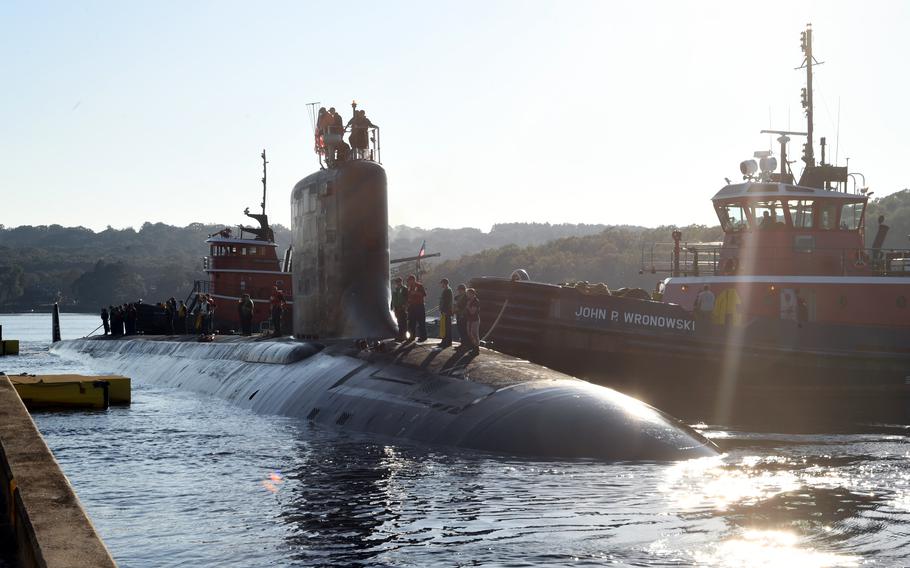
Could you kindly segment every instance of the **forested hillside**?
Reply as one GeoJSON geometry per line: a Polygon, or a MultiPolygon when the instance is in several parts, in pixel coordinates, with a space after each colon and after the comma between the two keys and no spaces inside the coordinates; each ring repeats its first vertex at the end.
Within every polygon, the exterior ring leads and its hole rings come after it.
{"type": "MultiPolygon", "coordinates": [[[[554,283],[570,281],[606,282],[611,288],[628,287],[639,287],[652,290],[656,282],[667,275],[646,272],[639,274],[643,248],[647,260],[652,243],[671,243],[674,227],[661,227],[654,229],[630,227],[610,227],[598,234],[555,240],[542,245],[526,247],[510,245],[434,264],[425,280],[433,285],[444,276],[455,282],[467,282],[471,278],[481,276],[509,276],[514,269],[526,268],[533,280],[554,283]]],[[[720,228],[693,225],[680,229],[688,242],[718,241],[722,234],[720,228]]]]}
{"type": "MultiPolygon", "coordinates": [[[[120,230],[109,228],[98,233],[82,227],[47,226],[7,228],[0,225],[0,311],[39,309],[58,299],[73,309],[93,310],[102,303],[119,302],[141,297],[151,302],[171,296],[185,297],[196,279],[203,279],[201,258],[208,253],[204,240],[225,225],[195,223],[184,227],[145,223],[138,231],[130,228],[120,230]]],[[[654,242],[670,243],[673,227],[649,228],[622,226],[522,223],[495,224],[488,233],[475,228],[429,230],[401,225],[389,229],[392,258],[416,255],[424,240],[428,252],[439,252],[443,256],[423,262],[430,282],[444,276],[459,282],[483,275],[507,276],[516,268],[526,268],[536,280],[556,282],[574,280],[605,282],[612,287],[631,286],[652,289],[661,274],[639,273],[642,256],[654,242]]],[[[890,228],[885,248],[910,248],[910,189],[871,201],[866,216],[867,243],[871,243],[878,226],[877,217],[882,214],[890,228]]],[[[685,242],[719,240],[719,227],[691,226],[682,228],[685,242]]],[[[276,224],[274,231],[282,252],[291,242],[290,230],[276,224]]],[[[412,263],[394,267],[400,273],[413,271],[412,263]]]]}
{"type": "MultiPolygon", "coordinates": [[[[222,229],[224,225],[194,223],[185,227],[146,223],[137,231],[131,228],[120,230],[110,228],[97,233],[84,227],[40,226],[24,226],[7,229],[0,226],[0,310],[38,309],[58,299],[66,304],[85,304],[89,310],[102,304],[141,298],[155,299],[186,295],[191,289],[194,280],[203,278],[201,258],[209,252],[204,242],[208,235],[222,229]]],[[[290,242],[290,230],[278,225],[273,227],[278,241],[284,249],[290,242]]]]}
{"type": "Polygon", "coordinates": [[[878,227],[877,219],[879,215],[885,215],[885,223],[890,229],[884,244],[883,248],[902,249],[910,248],[910,202],[910,190],[906,189],[890,195],[870,201],[866,215],[866,238],[867,246],[871,246],[878,227]]]}
{"type": "MultiPolygon", "coordinates": [[[[0,309],[7,311],[45,308],[57,299],[68,305],[92,311],[100,305],[143,298],[151,302],[172,296],[184,298],[192,288],[193,281],[203,278],[201,258],[208,253],[204,240],[226,225],[195,223],[184,227],[147,223],[137,231],[131,228],[120,230],[109,228],[98,233],[83,227],[46,226],[7,228],[0,226],[0,309]]],[[[594,225],[561,225],[512,223],[494,226],[489,233],[476,229],[425,229],[402,226],[390,228],[391,257],[415,256],[425,240],[428,252],[440,252],[443,259],[455,258],[512,242],[525,246],[568,235],[584,235],[599,232],[606,227],[594,225]]],[[[291,244],[290,230],[280,225],[273,225],[280,252],[291,244]]]]}

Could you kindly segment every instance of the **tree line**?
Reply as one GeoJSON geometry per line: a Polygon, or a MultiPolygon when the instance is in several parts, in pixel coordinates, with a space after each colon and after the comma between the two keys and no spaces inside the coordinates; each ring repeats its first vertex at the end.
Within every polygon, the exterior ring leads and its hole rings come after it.
{"type": "MultiPolygon", "coordinates": [[[[107,228],[99,233],[83,227],[42,226],[0,227],[0,311],[15,311],[48,308],[55,300],[78,310],[93,311],[103,305],[143,299],[156,302],[171,296],[185,298],[196,280],[203,280],[202,259],[209,252],[204,240],[227,225],[195,223],[182,227],[146,222],[139,230],[107,228]]],[[[455,282],[466,282],[477,276],[508,276],[514,269],[525,268],[535,280],[554,282],[576,281],[605,282],[612,288],[637,287],[651,290],[663,274],[649,272],[651,247],[655,242],[671,243],[672,226],[654,228],[576,224],[510,223],[494,225],[488,233],[476,228],[451,229],[398,226],[389,228],[391,257],[395,258],[415,256],[425,240],[427,252],[441,252],[441,258],[423,261],[424,279],[431,283],[444,276],[455,282]]],[[[866,214],[867,245],[871,243],[878,227],[877,218],[882,214],[890,228],[884,248],[910,248],[910,190],[905,190],[870,201],[866,214]]],[[[684,242],[718,241],[723,236],[719,227],[694,225],[681,228],[684,242]]],[[[290,229],[279,225],[272,225],[280,253],[291,243],[290,229]]],[[[405,274],[414,271],[413,262],[394,266],[393,273],[405,274]]],[[[655,260],[664,264],[670,259],[661,257],[655,260]]]]}
{"type": "MultiPolygon", "coordinates": [[[[192,289],[194,280],[203,280],[202,259],[209,252],[204,240],[227,225],[195,222],[182,228],[159,223],[145,223],[137,230],[108,228],[98,233],[84,227],[42,226],[0,227],[0,311],[23,311],[48,308],[55,300],[72,309],[93,311],[105,305],[143,299],[148,302],[159,301],[170,297],[185,298],[192,289]]],[[[392,258],[416,255],[425,240],[428,251],[441,253],[443,258],[455,258],[510,242],[517,242],[523,245],[543,242],[559,236],[594,233],[603,230],[604,226],[563,224],[512,223],[494,226],[488,233],[474,228],[452,229],[426,229],[405,226],[389,227],[392,258]]],[[[280,256],[291,243],[291,230],[280,225],[272,225],[280,256]]]]}

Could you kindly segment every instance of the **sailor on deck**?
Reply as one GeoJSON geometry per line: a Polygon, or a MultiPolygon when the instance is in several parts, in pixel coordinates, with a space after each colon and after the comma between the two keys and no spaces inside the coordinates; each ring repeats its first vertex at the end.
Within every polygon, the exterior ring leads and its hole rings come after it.
{"type": "Polygon", "coordinates": [[[423,285],[417,281],[416,276],[412,274],[407,277],[408,297],[408,323],[410,338],[412,341],[416,338],[418,342],[426,341],[427,337],[425,306],[426,291],[423,285]]]}
{"type": "Polygon", "coordinates": [[[695,312],[696,324],[699,328],[704,324],[710,322],[715,306],[715,296],[711,290],[709,285],[705,284],[702,290],[698,292],[695,301],[695,312]]]}
{"type": "Polygon", "coordinates": [[[326,162],[329,167],[335,167],[335,163],[346,160],[351,148],[344,142],[343,137],[345,128],[343,119],[333,106],[328,111],[329,118],[325,119],[326,127],[326,133],[324,138],[326,151],[326,162]]]}
{"type": "Polygon", "coordinates": [[[271,321],[273,332],[275,337],[281,336],[282,334],[281,322],[284,309],[286,305],[286,301],[283,293],[276,284],[273,288],[270,298],[271,314],[271,321]]]}
{"type": "Polygon", "coordinates": [[[440,331],[441,341],[438,347],[443,348],[452,346],[452,331],[451,327],[454,310],[454,298],[452,289],[449,286],[449,280],[444,278],[440,281],[441,289],[441,293],[439,301],[440,319],[440,331]]]}
{"type": "Polygon", "coordinates": [[[241,324],[242,335],[249,336],[252,334],[252,325],[254,306],[253,302],[249,294],[243,294],[241,298],[238,302],[239,317],[241,324]]]}
{"type": "Polygon", "coordinates": [[[355,157],[362,158],[366,158],[366,152],[369,147],[369,142],[368,129],[376,127],[366,116],[364,110],[355,110],[354,115],[347,125],[351,128],[349,140],[350,144],[354,151],[355,157]]]}

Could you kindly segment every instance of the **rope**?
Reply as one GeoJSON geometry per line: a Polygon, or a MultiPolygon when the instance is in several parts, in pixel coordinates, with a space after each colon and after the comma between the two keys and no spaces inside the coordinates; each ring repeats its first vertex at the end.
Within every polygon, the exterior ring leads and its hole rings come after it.
{"type": "Polygon", "coordinates": [[[83,338],[87,337],[93,334],[104,325],[103,323],[97,327],[91,332],[85,336],[83,336],[83,338]]]}
{"type": "Polygon", "coordinates": [[[493,323],[487,331],[483,338],[481,338],[481,342],[484,342],[488,338],[495,328],[499,322],[503,314],[509,303],[508,297],[504,302],[496,318],[493,323]]]}

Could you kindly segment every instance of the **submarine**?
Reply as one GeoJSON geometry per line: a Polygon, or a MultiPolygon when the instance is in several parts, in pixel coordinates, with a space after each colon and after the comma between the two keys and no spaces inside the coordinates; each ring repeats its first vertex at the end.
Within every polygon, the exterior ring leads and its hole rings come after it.
{"type": "Polygon", "coordinates": [[[460,347],[440,349],[437,342],[399,342],[390,311],[387,175],[379,159],[378,132],[371,133],[368,147],[345,151],[342,140],[316,134],[321,168],[296,184],[291,194],[293,246],[293,336],[267,339],[222,335],[207,343],[190,336],[144,335],[113,339],[97,336],[53,343],[52,352],[63,357],[76,358],[101,371],[125,374],[138,381],[216,396],[255,412],[293,417],[322,426],[365,433],[389,439],[540,459],[588,459],[610,461],[668,461],[718,455],[718,448],[698,432],[665,413],[631,397],[512,356],[481,348],[479,352],[460,347]]]}

